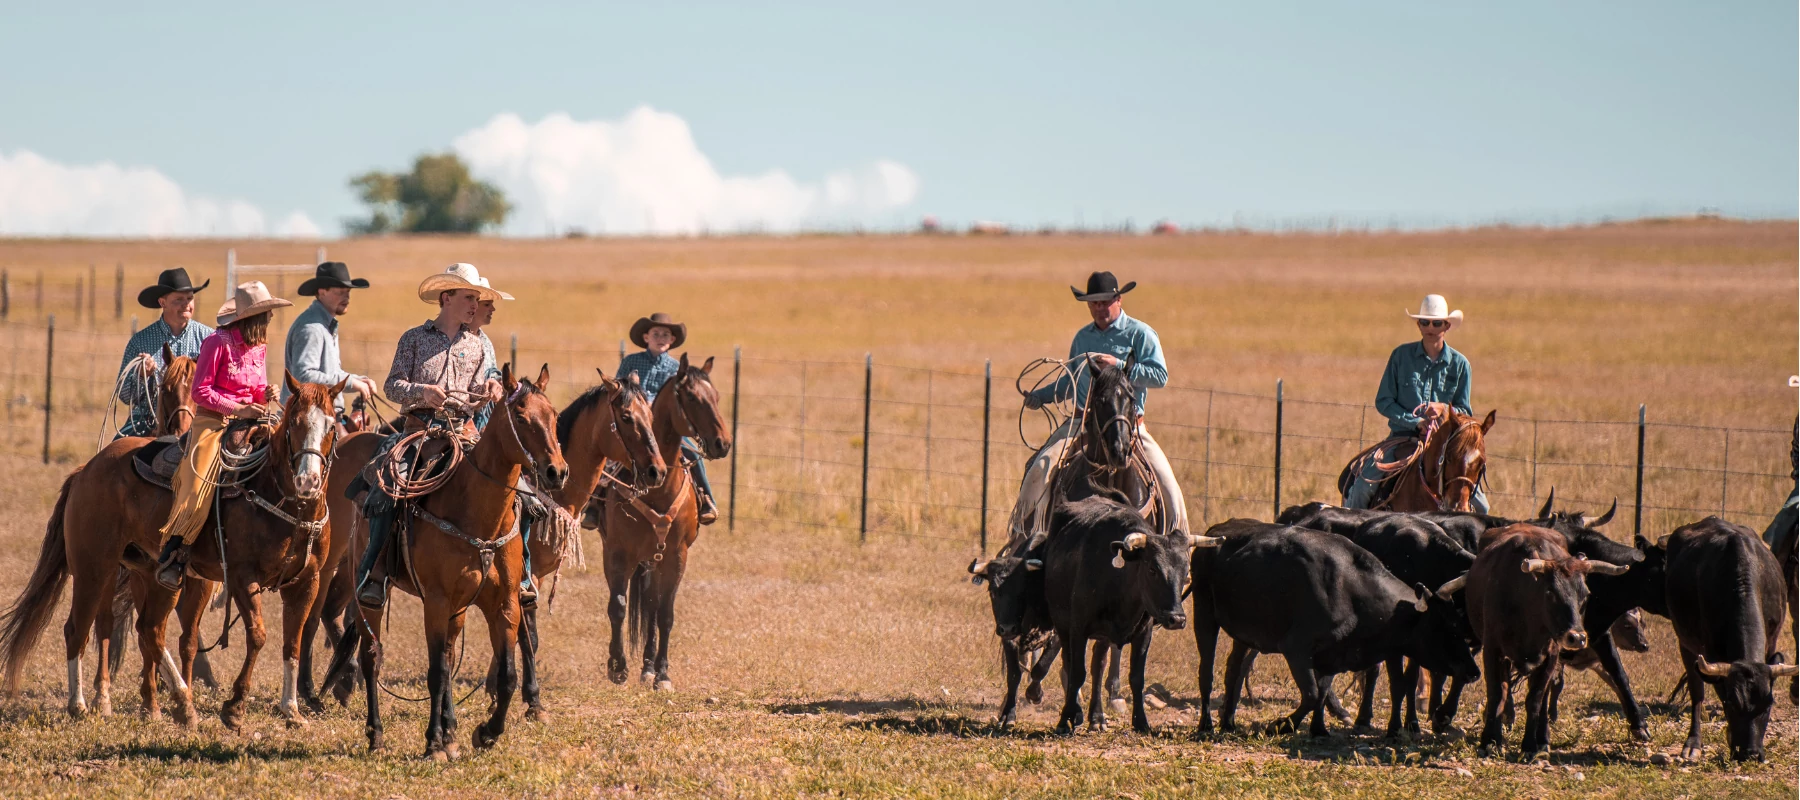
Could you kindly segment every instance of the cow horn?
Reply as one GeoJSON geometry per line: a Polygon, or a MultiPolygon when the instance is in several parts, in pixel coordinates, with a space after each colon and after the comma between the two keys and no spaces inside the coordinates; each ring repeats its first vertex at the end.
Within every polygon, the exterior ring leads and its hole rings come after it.
{"type": "Polygon", "coordinates": [[[1720,678],[1727,676],[1732,666],[1728,663],[1716,663],[1700,659],[1698,665],[1698,670],[1704,675],[1709,677],[1720,678]]]}
{"type": "Polygon", "coordinates": [[[1539,519],[1548,519],[1553,510],[1555,495],[1555,487],[1552,486],[1545,503],[1541,509],[1538,516],[1539,519]]]}
{"type": "Polygon", "coordinates": [[[1659,537],[1655,544],[1657,548],[1666,550],[1669,542],[1673,534],[1666,534],[1660,537],[1659,537]]]}
{"type": "Polygon", "coordinates": [[[1027,571],[1036,571],[1041,569],[1043,565],[1042,560],[1036,559],[1029,559],[1024,562],[1024,565],[1027,571]]]}
{"type": "Polygon", "coordinates": [[[1789,678],[1800,677],[1800,664],[1791,665],[1785,664],[1776,664],[1770,666],[1771,674],[1772,678],[1789,678]]]}
{"type": "Polygon", "coordinates": [[[1629,565],[1616,565],[1602,561],[1584,560],[1587,572],[1596,574],[1614,576],[1625,574],[1629,569],[1629,565]]]}
{"type": "Polygon", "coordinates": [[[1598,518],[1591,521],[1586,521],[1584,516],[1585,527],[1597,527],[1604,526],[1613,519],[1618,507],[1618,499],[1615,497],[1609,510],[1598,518]]]}
{"type": "Polygon", "coordinates": [[[1534,573],[1534,574],[1547,572],[1555,566],[1555,562],[1542,559],[1525,559],[1521,565],[1521,571],[1528,573],[1534,573]]]}
{"type": "Polygon", "coordinates": [[[1148,535],[1140,532],[1128,534],[1124,540],[1125,549],[1134,550],[1141,549],[1148,544],[1148,535]]]}
{"type": "Polygon", "coordinates": [[[1434,593],[1441,599],[1449,600],[1453,596],[1455,592],[1463,590],[1466,585],[1469,573],[1465,572],[1442,586],[1434,593]]]}
{"type": "Polygon", "coordinates": [[[968,572],[973,575],[985,575],[992,561],[982,561],[977,558],[972,560],[968,568],[968,572]]]}
{"type": "Polygon", "coordinates": [[[1217,547],[1221,545],[1224,540],[1223,537],[1215,537],[1206,535],[1194,534],[1187,535],[1189,549],[1208,547],[1217,547]]]}

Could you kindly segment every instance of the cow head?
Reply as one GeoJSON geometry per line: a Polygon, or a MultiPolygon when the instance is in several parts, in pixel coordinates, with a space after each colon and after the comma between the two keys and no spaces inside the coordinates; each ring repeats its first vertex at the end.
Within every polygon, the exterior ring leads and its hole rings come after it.
{"type": "Polygon", "coordinates": [[[1016,637],[1023,632],[1024,619],[1032,601],[1042,596],[1041,561],[1017,556],[1002,556],[987,561],[975,560],[967,567],[974,583],[986,582],[995,622],[995,634],[1004,639],[1016,637]]]}
{"type": "Polygon", "coordinates": [[[1465,615],[1454,603],[1432,597],[1432,591],[1422,584],[1414,585],[1414,598],[1397,609],[1397,617],[1417,616],[1406,649],[1407,655],[1427,669],[1472,681],[1479,676],[1479,669],[1469,646],[1469,630],[1465,615]]]}
{"type": "Polygon", "coordinates": [[[1191,548],[1188,534],[1165,535],[1140,531],[1127,534],[1123,540],[1110,543],[1114,554],[1112,565],[1117,568],[1132,571],[1127,583],[1142,594],[1155,624],[1167,629],[1178,630],[1186,626],[1186,615],[1181,597],[1188,579],[1191,548]]]}
{"type": "Polygon", "coordinates": [[[1531,603],[1526,607],[1536,609],[1543,615],[1539,622],[1545,625],[1558,644],[1565,650],[1577,650],[1588,646],[1588,636],[1583,626],[1582,613],[1589,594],[1585,579],[1586,574],[1621,575],[1630,568],[1576,557],[1528,558],[1522,560],[1520,570],[1532,576],[1536,588],[1544,593],[1543,603],[1531,603]]]}
{"type": "Polygon", "coordinates": [[[1530,524],[1550,529],[1562,534],[1566,540],[1568,553],[1617,565],[1632,565],[1642,560],[1644,554],[1631,546],[1613,541],[1597,529],[1611,521],[1617,509],[1616,498],[1609,510],[1597,518],[1580,511],[1553,511],[1554,488],[1538,519],[1530,524]]]}
{"type": "Polygon", "coordinates": [[[1800,667],[1778,663],[1767,664],[1752,660],[1742,660],[1728,663],[1707,661],[1698,658],[1696,668],[1703,681],[1713,685],[1726,715],[1731,758],[1737,761],[1764,760],[1763,743],[1774,700],[1772,686],[1774,678],[1795,677],[1800,667]]]}
{"type": "Polygon", "coordinates": [[[1629,652],[1648,652],[1650,645],[1640,609],[1632,608],[1618,618],[1608,629],[1618,650],[1629,652]]]}

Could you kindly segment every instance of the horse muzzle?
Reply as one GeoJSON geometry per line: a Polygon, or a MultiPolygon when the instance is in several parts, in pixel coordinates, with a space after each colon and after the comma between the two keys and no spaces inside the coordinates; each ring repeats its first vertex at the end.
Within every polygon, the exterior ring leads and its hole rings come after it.
{"type": "Polygon", "coordinates": [[[567,466],[549,465],[544,470],[539,483],[543,488],[553,491],[560,491],[566,484],[571,472],[567,466]]]}

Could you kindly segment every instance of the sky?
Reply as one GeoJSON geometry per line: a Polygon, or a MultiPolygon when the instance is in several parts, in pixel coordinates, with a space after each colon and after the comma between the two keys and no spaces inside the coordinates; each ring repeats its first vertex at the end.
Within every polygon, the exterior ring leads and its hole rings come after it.
{"type": "Polygon", "coordinates": [[[1797,216],[1797,5],[1791,2],[1001,3],[528,4],[400,3],[23,3],[1,0],[0,23],[0,234],[336,236],[361,207],[346,181],[369,169],[401,170],[421,153],[454,150],[516,204],[507,235],[913,227],[927,214],[954,226],[985,219],[1018,226],[1187,225],[1434,227],[1502,221],[1564,223],[1715,209],[1734,216],[1797,216]]]}

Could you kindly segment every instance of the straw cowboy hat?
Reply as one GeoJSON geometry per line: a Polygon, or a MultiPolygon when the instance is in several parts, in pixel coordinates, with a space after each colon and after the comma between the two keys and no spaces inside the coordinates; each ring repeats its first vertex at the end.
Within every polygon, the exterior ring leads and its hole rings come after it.
{"type": "Polygon", "coordinates": [[[316,296],[317,291],[322,288],[341,288],[364,289],[369,288],[370,284],[366,279],[350,277],[347,265],[342,262],[329,261],[318,264],[314,277],[304,282],[298,287],[297,294],[301,296],[316,296]]]}
{"type": "Polygon", "coordinates": [[[652,327],[663,327],[669,330],[675,337],[671,349],[679,347],[685,342],[686,332],[685,324],[674,321],[670,315],[662,312],[656,312],[648,317],[638,319],[632,326],[629,333],[629,338],[631,342],[640,347],[648,347],[645,336],[652,327]]]}
{"type": "Polygon", "coordinates": [[[250,281],[237,286],[233,297],[219,308],[216,321],[221,326],[278,308],[293,306],[290,301],[279,297],[272,297],[263,281],[250,281]]]}
{"type": "Polygon", "coordinates": [[[492,288],[472,264],[456,263],[445,268],[443,272],[429,276],[419,285],[418,294],[421,300],[432,305],[437,304],[439,293],[465,289],[474,291],[483,299],[496,300],[513,298],[492,288]]]}
{"type": "Polygon", "coordinates": [[[1410,317],[1416,320],[1432,320],[1449,321],[1451,329],[1457,327],[1463,320],[1463,312],[1459,309],[1450,312],[1446,299],[1441,295],[1435,294],[1429,294],[1422,300],[1418,313],[1404,312],[1410,317]]]}
{"type": "Polygon", "coordinates": [[[153,309],[159,308],[158,301],[165,295],[175,292],[197,292],[210,286],[210,279],[198,286],[194,286],[184,268],[175,268],[162,271],[159,275],[157,283],[140,291],[136,301],[143,307],[153,309]]]}
{"type": "Polygon", "coordinates": [[[1117,278],[1109,271],[1096,271],[1088,276],[1086,292],[1070,287],[1077,300],[1084,302],[1109,301],[1134,289],[1137,284],[1134,280],[1120,288],[1117,278]]]}

